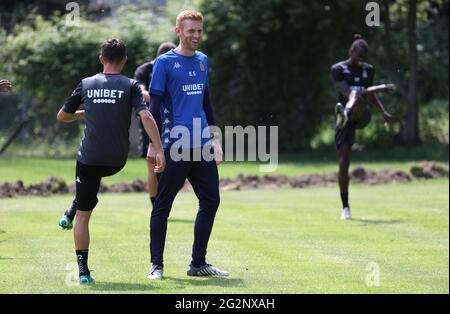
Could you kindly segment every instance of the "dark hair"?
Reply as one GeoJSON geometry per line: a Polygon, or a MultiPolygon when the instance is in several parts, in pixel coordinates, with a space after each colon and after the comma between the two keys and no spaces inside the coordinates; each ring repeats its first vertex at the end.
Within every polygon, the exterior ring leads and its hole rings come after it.
{"type": "Polygon", "coordinates": [[[113,63],[121,61],[122,59],[126,57],[126,47],[123,41],[122,40],[113,38],[114,39],[105,40],[102,44],[100,53],[102,57],[113,63]]]}
{"type": "Polygon", "coordinates": [[[158,57],[163,54],[169,52],[171,50],[176,48],[176,45],[171,42],[163,42],[159,47],[157,51],[157,57],[158,57]]]}
{"type": "Polygon", "coordinates": [[[367,42],[363,37],[361,34],[355,34],[353,38],[354,41],[353,42],[349,50],[351,52],[356,50],[360,50],[358,51],[364,50],[366,53],[369,49],[369,47],[367,42]]]}

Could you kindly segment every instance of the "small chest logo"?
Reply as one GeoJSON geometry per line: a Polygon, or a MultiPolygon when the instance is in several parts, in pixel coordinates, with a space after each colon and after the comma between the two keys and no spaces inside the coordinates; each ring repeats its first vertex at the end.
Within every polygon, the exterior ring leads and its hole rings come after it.
{"type": "Polygon", "coordinates": [[[359,82],[361,81],[360,77],[356,77],[355,76],[354,81],[358,83],[359,82]]]}
{"type": "Polygon", "coordinates": [[[180,63],[178,62],[177,61],[174,65],[173,69],[178,69],[182,67],[180,63]]]}
{"type": "Polygon", "coordinates": [[[200,69],[203,73],[206,69],[204,63],[201,61],[199,62],[200,68],[200,69]]]}

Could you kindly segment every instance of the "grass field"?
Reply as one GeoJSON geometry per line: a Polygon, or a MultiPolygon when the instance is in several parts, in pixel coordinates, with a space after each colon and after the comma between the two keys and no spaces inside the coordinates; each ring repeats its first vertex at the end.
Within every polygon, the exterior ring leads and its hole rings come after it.
{"type": "MultiPolygon", "coordinates": [[[[279,175],[296,176],[337,171],[337,165],[335,151],[327,151],[307,152],[281,155],[278,168],[274,173],[261,173],[259,168],[260,164],[255,162],[224,162],[219,168],[221,178],[236,178],[239,174],[252,175],[279,175]]],[[[51,176],[61,177],[69,183],[74,181],[75,160],[70,159],[30,158],[4,157],[0,159],[0,182],[14,182],[20,179],[26,184],[36,183],[45,180],[51,176]]],[[[408,172],[412,164],[424,160],[435,160],[448,164],[448,151],[443,151],[442,149],[420,147],[416,148],[398,148],[394,149],[357,152],[353,153],[352,167],[362,165],[371,170],[394,169],[400,169],[408,172]]],[[[131,181],[137,179],[146,179],[146,169],[145,160],[130,158],[124,170],[112,177],[103,179],[106,184],[131,181]]]]}
{"type": "Polygon", "coordinates": [[[208,253],[209,261],[230,271],[231,275],[228,279],[188,278],[184,272],[190,259],[196,203],[194,196],[189,193],[181,193],[175,202],[169,223],[165,255],[165,279],[160,282],[149,282],[145,277],[149,267],[148,236],[149,207],[145,194],[102,194],[91,223],[91,244],[89,264],[98,283],[89,287],[77,287],[71,279],[76,273],[71,232],[57,230],[56,222],[71,199],[70,195],[47,198],[27,197],[0,200],[0,293],[178,293],[182,294],[205,293],[449,293],[449,184],[448,179],[378,186],[353,186],[351,193],[354,220],[341,222],[338,193],[335,188],[315,188],[295,190],[224,192],[212,236],[208,253]],[[367,286],[366,279],[379,266],[379,286],[367,286]]]}

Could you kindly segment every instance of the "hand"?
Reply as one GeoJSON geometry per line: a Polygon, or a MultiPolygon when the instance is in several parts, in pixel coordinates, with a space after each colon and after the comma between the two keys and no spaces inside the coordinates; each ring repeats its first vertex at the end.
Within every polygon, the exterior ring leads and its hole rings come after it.
{"type": "Polygon", "coordinates": [[[396,85],[394,84],[384,84],[384,87],[383,92],[391,94],[389,93],[391,93],[395,92],[396,88],[396,85]]]}
{"type": "Polygon", "coordinates": [[[155,164],[154,171],[156,173],[161,173],[164,171],[166,164],[164,150],[161,149],[160,151],[156,151],[155,154],[156,166],[155,164]]]}
{"type": "Polygon", "coordinates": [[[12,83],[10,81],[6,80],[0,80],[0,92],[5,93],[10,91],[12,87],[12,83]]]}
{"type": "Polygon", "coordinates": [[[386,127],[390,127],[392,123],[392,117],[388,112],[384,111],[382,113],[384,121],[385,121],[385,125],[386,127]]]}
{"type": "Polygon", "coordinates": [[[214,160],[215,160],[217,165],[220,165],[223,161],[223,151],[220,142],[217,138],[214,138],[212,142],[213,147],[214,151],[214,160]]]}
{"type": "Polygon", "coordinates": [[[156,164],[156,152],[154,148],[152,143],[149,143],[148,148],[147,155],[146,157],[149,163],[152,164],[153,168],[156,164]]]}

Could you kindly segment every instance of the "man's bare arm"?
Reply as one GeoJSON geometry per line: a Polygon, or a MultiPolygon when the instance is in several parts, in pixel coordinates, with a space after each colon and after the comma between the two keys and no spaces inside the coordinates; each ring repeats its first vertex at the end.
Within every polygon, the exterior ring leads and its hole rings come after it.
{"type": "Polygon", "coordinates": [[[370,95],[374,95],[377,93],[390,93],[395,91],[396,90],[396,86],[393,84],[381,84],[383,85],[378,85],[369,87],[363,91],[357,93],[360,95],[365,96],[370,95]]]}
{"type": "Polygon", "coordinates": [[[370,93],[366,95],[366,99],[376,108],[379,110],[382,115],[384,120],[387,125],[390,125],[392,121],[392,117],[386,110],[380,100],[375,93],[370,93]]]}
{"type": "Polygon", "coordinates": [[[165,158],[158,127],[153,117],[153,116],[149,110],[143,110],[139,112],[142,123],[146,131],[149,136],[156,154],[155,158],[156,160],[156,165],[154,169],[154,173],[159,173],[163,171],[165,167],[165,158]]]}
{"type": "Polygon", "coordinates": [[[61,122],[72,122],[78,120],[84,119],[85,117],[85,111],[83,110],[78,110],[74,113],[68,113],[63,110],[63,108],[61,108],[58,113],[57,116],[57,120],[61,122]]]}
{"type": "Polygon", "coordinates": [[[154,147],[156,151],[162,150],[162,145],[157,125],[152,115],[149,110],[143,110],[139,112],[139,115],[142,121],[144,127],[149,136],[154,147]]]}
{"type": "Polygon", "coordinates": [[[146,86],[143,84],[138,85],[140,86],[142,94],[146,103],[150,103],[150,95],[148,91],[146,86]]]}

